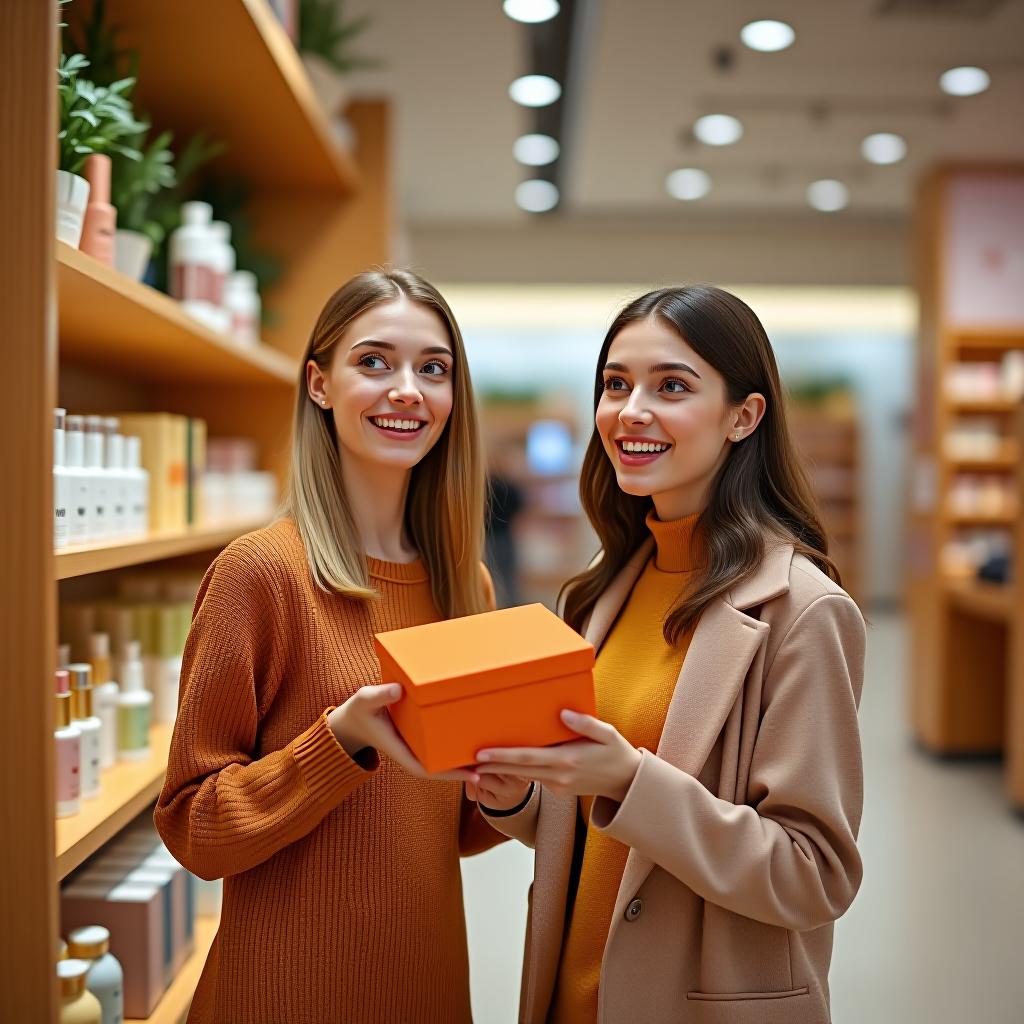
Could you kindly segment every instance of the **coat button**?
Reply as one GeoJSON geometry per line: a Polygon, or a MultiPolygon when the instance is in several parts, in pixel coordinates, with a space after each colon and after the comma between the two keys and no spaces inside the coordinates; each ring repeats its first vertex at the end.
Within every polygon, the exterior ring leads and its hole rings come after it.
{"type": "Polygon", "coordinates": [[[634,898],[628,905],[625,911],[624,916],[626,920],[631,922],[637,920],[641,914],[643,909],[643,901],[639,898],[634,898]]]}

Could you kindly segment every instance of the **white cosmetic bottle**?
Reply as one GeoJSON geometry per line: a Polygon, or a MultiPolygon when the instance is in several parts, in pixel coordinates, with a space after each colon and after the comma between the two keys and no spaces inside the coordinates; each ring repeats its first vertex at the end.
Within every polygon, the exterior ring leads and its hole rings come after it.
{"type": "Polygon", "coordinates": [[[69,935],[69,952],[71,957],[88,962],[90,966],[86,978],[86,988],[98,999],[102,1012],[102,1024],[122,1024],[124,1012],[123,997],[123,972],[120,963],[110,952],[110,934],[108,928],[98,925],[93,925],[73,930],[69,935]]]}
{"type": "Polygon", "coordinates": [[[104,431],[102,418],[98,416],[86,416],[85,421],[85,466],[92,479],[92,487],[94,522],[94,539],[100,543],[110,538],[110,485],[109,474],[104,464],[104,431]]]}
{"type": "Polygon", "coordinates": [[[80,796],[81,732],[72,722],[72,698],[69,673],[65,670],[58,670],[55,675],[57,710],[55,736],[56,752],[56,816],[60,818],[74,815],[80,811],[80,796]]]}
{"type": "Polygon", "coordinates": [[[129,761],[146,760],[150,755],[149,734],[152,717],[153,696],[144,686],[144,667],[140,656],[141,646],[136,640],[126,644],[126,657],[123,664],[122,689],[118,699],[118,749],[120,758],[129,761]]]}
{"type": "Polygon", "coordinates": [[[141,466],[141,439],[136,436],[128,436],[125,440],[125,457],[130,499],[129,528],[131,537],[145,536],[149,529],[149,473],[141,466]]]}
{"type": "Polygon", "coordinates": [[[69,544],[74,545],[88,544],[95,538],[92,485],[92,475],[85,467],[85,449],[84,422],[81,416],[70,415],[66,419],[66,471],[70,481],[71,497],[69,508],[69,544]]]}
{"type": "Polygon", "coordinates": [[[84,799],[98,798],[100,791],[101,751],[101,739],[102,723],[93,711],[93,691],[91,683],[92,669],[88,663],[72,663],[67,667],[71,677],[73,700],[73,723],[81,732],[81,794],[84,799]]]}
{"type": "Polygon", "coordinates": [[[66,448],[65,429],[66,410],[57,407],[55,411],[54,434],[53,482],[54,528],[54,549],[59,550],[68,546],[69,542],[71,490],[71,480],[65,464],[65,452],[66,448]]]}
{"type": "Polygon", "coordinates": [[[108,417],[103,420],[105,439],[105,461],[110,487],[110,539],[122,539],[128,534],[130,478],[125,465],[125,439],[119,432],[119,420],[115,417],[108,417]]]}
{"type": "Polygon", "coordinates": [[[93,671],[93,702],[95,715],[101,721],[100,752],[101,769],[106,769],[113,766],[117,759],[118,707],[119,685],[112,677],[109,634],[100,632],[91,634],[89,656],[93,671]]]}

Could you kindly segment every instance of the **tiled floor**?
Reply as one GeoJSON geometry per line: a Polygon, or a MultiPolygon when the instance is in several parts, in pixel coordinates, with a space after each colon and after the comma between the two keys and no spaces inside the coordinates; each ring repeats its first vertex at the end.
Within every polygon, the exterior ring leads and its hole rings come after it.
{"type": "MultiPolygon", "coordinates": [[[[1001,789],[999,765],[940,762],[918,753],[907,740],[904,718],[904,629],[898,617],[873,616],[861,717],[866,767],[866,801],[861,841],[866,877],[857,902],[838,926],[831,979],[834,1024],[1024,1024],[1024,821],[1008,813],[1001,789]]],[[[526,892],[532,872],[531,852],[509,843],[485,855],[463,862],[476,1024],[515,1022],[526,892]]]]}

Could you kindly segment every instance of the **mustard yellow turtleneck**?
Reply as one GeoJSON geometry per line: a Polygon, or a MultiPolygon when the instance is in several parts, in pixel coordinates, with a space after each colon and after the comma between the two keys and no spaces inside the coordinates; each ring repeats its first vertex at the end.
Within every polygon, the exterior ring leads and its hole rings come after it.
{"type": "MultiPolygon", "coordinates": [[[[690,641],[688,632],[677,646],[669,646],[663,635],[664,620],[689,587],[700,558],[696,557],[693,531],[698,515],[668,522],[659,521],[651,512],[646,521],[656,543],[656,552],[642,573],[600,651],[595,668],[597,716],[613,725],[634,746],[657,750],[671,697],[690,641]]],[[[559,971],[549,1019],[552,1024],[594,1024],[597,1016],[601,963],[618,890],[628,854],[627,846],[588,825],[576,895],[566,928],[559,971]]],[[[580,798],[583,819],[588,822],[593,797],[580,798]]]]}

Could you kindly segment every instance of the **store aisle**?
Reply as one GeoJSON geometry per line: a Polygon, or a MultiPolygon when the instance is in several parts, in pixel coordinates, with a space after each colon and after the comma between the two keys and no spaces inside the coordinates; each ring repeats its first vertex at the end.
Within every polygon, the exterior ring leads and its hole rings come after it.
{"type": "MultiPolygon", "coordinates": [[[[1024,886],[1019,869],[1024,862],[1024,823],[1010,815],[1002,795],[1000,765],[938,762],[915,751],[907,739],[904,709],[905,629],[900,616],[873,615],[861,717],[866,767],[866,808],[861,837],[866,879],[853,909],[838,925],[832,980],[834,1024],[1017,1024],[1024,1019],[1024,886]]],[[[510,843],[463,864],[476,1024],[507,1024],[515,1021],[526,893],[532,873],[532,853],[510,843]]]]}

